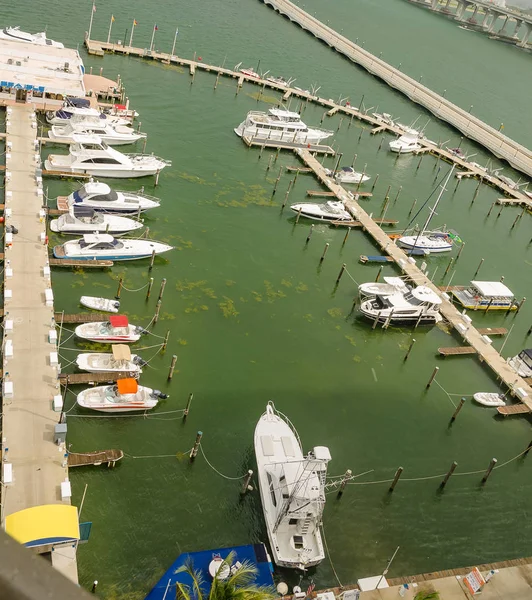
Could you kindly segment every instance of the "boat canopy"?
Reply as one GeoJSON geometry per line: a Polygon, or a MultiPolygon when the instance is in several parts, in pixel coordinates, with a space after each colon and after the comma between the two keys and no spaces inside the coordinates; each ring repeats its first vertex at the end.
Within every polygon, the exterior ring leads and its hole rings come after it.
{"type": "Polygon", "coordinates": [[[522,360],[529,368],[532,368],[532,348],[528,349],[523,350],[518,354],[518,358],[522,360]]]}
{"type": "Polygon", "coordinates": [[[425,286],[419,286],[411,291],[412,296],[418,300],[423,302],[427,302],[433,304],[441,304],[442,302],[441,298],[431,289],[425,286]]]}
{"type": "Polygon", "coordinates": [[[119,379],[117,382],[117,387],[119,394],[135,394],[138,390],[138,383],[136,379],[130,378],[125,379],[119,379]]]}
{"type": "Polygon", "coordinates": [[[127,361],[131,361],[131,352],[130,348],[126,345],[118,344],[112,344],[112,350],[113,358],[118,361],[122,360],[127,361]]]}
{"type": "Polygon", "coordinates": [[[502,297],[512,299],[514,298],[514,294],[512,292],[507,286],[500,282],[478,281],[471,281],[472,286],[477,290],[480,295],[486,297],[491,298],[502,297]]]}
{"type": "Polygon", "coordinates": [[[65,105],[68,106],[72,106],[78,108],[90,108],[90,100],[85,98],[71,97],[67,97],[65,101],[65,105]]]}
{"type": "Polygon", "coordinates": [[[124,315],[113,315],[109,317],[109,321],[112,327],[128,327],[129,324],[128,317],[124,315]]]}
{"type": "Polygon", "coordinates": [[[348,166],[341,167],[340,171],[347,173],[354,173],[354,169],[353,168],[348,166]]]}

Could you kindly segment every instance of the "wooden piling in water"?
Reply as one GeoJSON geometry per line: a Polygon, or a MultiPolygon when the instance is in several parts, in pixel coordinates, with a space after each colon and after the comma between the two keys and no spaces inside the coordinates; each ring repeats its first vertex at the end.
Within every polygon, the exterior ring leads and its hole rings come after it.
{"type": "Polygon", "coordinates": [[[473,279],[475,279],[480,270],[485,259],[483,258],[482,258],[474,274],[473,279]]]}
{"type": "Polygon", "coordinates": [[[342,246],[344,246],[347,241],[348,238],[351,230],[351,227],[348,227],[342,243],[342,246]]]}
{"type": "Polygon", "coordinates": [[[148,286],[147,288],[146,299],[147,301],[150,297],[152,288],[154,282],[154,278],[152,276],[149,280],[148,286]]]}
{"type": "Polygon", "coordinates": [[[352,472],[350,469],[347,469],[341,482],[340,487],[337,494],[337,498],[340,498],[343,494],[347,483],[350,478],[351,478],[352,472]]]}
{"type": "Polygon", "coordinates": [[[497,459],[496,458],[492,458],[489,466],[481,481],[482,485],[486,483],[494,468],[497,463],[497,459]]]}
{"type": "Polygon", "coordinates": [[[465,245],[465,242],[462,242],[460,249],[456,258],[456,261],[458,261],[458,259],[459,259],[465,245]]]}
{"type": "Polygon", "coordinates": [[[326,255],[329,248],[329,243],[326,243],[321,257],[320,260],[320,264],[322,263],[326,255]]]}
{"type": "Polygon", "coordinates": [[[378,173],[375,177],[371,190],[372,194],[375,188],[379,178],[379,174],[378,173]]]}
{"type": "Polygon", "coordinates": [[[494,201],[491,206],[487,214],[487,217],[489,217],[493,209],[496,204],[496,201],[494,201]]]}
{"type": "Polygon", "coordinates": [[[159,293],[158,300],[161,301],[164,293],[164,291],[166,284],[166,278],[163,278],[161,282],[160,292],[159,293]]]}
{"type": "Polygon", "coordinates": [[[270,155],[269,161],[268,163],[267,170],[268,172],[271,168],[272,161],[273,159],[273,155],[270,155]]]}
{"type": "Polygon", "coordinates": [[[121,277],[120,276],[117,291],[115,297],[118,301],[120,298],[123,285],[123,278],[121,277]]]}
{"type": "Polygon", "coordinates": [[[461,399],[452,416],[450,422],[453,423],[456,419],[466,400],[464,399],[466,398],[461,398],[461,399]]]}
{"type": "Polygon", "coordinates": [[[431,385],[436,377],[440,367],[436,366],[426,386],[426,389],[430,388],[431,385]]]}
{"type": "Polygon", "coordinates": [[[454,262],[454,257],[451,257],[447,267],[444,273],[444,277],[446,276],[454,262]]]}
{"type": "Polygon", "coordinates": [[[151,258],[150,261],[149,270],[150,272],[153,268],[155,257],[156,254],[155,249],[152,252],[151,258]]]}
{"type": "Polygon", "coordinates": [[[338,276],[336,280],[336,285],[338,285],[344,272],[346,268],[346,263],[343,263],[343,264],[340,271],[338,276]]]}
{"type": "Polygon", "coordinates": [[[241,495],[245,495],[248,491],[253,491],[253,487],[250,484],[251,479],[253,475],[253,471],[250,469],[247,474],[241,490],[241,495]]]}
{"type": "Polygon", "coordinates": [[[392,483],[389,489],[389,492],[393,492],[396,486],[403,471],[403,467],[399,467],[396,472],[392,483]]]}
{"type": "Polygon", "coordinates": [[[375,279],[375,282],[378,282],[382,273],[384,267],[382,264],[379,268],[378,272],[375,279]]]}
{"type": "Polygon", "coordinates": [[[162,346],[162,352],[165,352],[166,350],[170,334],[170,330],[168,330],[165,336],[162,346]]]}
{"type": "Polygon", "coordinates": [[[301,215],[302,208],[300,207],[297,214],[295,223],[297,224],[299,221],[299,219],[301,215]]]}
{"type": "Polygon", "coordinates": [[[156,324],[158,320],[161,306],[161,300],[158,300],[156,306],[155,313],[153,319],[153,324],[156,324]]]}
{"type": "Polygon", "coordinates": [[[394,204],[396,203],[402,190],[402,186],[400,186],[398,190],[394,200],[394,204]]]}
{"type": "Polygon", "coordinates": [[[451,466],[448,472],[440,484],[440,489],[443,489],[446,485],[449,479],[455,470],[457,466],[457,462],[455,461],[454,461],[451,466]]]}
{"type": "Polygon", "coordinates": [[[183,413],[183,421],[185,421],[189,413],[190,408],[192,400],[194,396],[194,394],[192,393],[190,393],[188,398],[186,406],[183,413]]]}
{"type": "Polygon", "coordinates": [[[410,210],[408,214],[409,217],[411,213],[412,213],[415,206],[417,202],[417,199],[415,198],[412,205],[410,210]]]}
{"type": "Polygon", "coordinates": [[[306,239],[306,243],[307,245],[310,240],[314,229],[314,224],[311,224],[308,235],[306,239]]]}
{"type": "Polygon", "coordinates": [[[408,359],[416,340],[417,339],[413,338],[408,349],[406,354],[404,358],[404,362],[405,361],[408,359]]]}
{"type": "Polygon", "coordinates": [[[177,360],[177,355],[173,355],[172,358],[171,362],[167,379],[170,380],[174,377],[173,376],[177,360]]]}
{"type": "Polygon", "coordinates": [[[189,457],[191,462],[196,458],[203,434],[202,431],[198,431],[197,433],[195,442],[190,452],[190,453],[189,457]]]}

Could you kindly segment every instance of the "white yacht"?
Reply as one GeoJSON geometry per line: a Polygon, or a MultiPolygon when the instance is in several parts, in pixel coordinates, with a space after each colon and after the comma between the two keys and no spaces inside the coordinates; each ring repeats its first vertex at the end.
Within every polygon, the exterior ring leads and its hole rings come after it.
{"type": "Polygon", "coordinates": [[[128,346],[121,344],[113,344],[111,353],[79,353],[76,359],[76,365],[81,370],[89,372],[126,372],[131,374],[131,376],[137,377],[142,373],[142,369],[147,363],[136,354],[132,354],[128,346]]]}
{"type": "Polygon", "coordinates": [[[108,123],[116,125],[128,125],[130,121],[118,115],[109,115],[96,109],[91,107],[89,98],[82,98],[68,97],[60,109],[56,111],[46,111],[46,121],[51,125],[66,125],[73,117],[79,120],[86,119],[93,120],[98,119],[103,123],[108,123]]]}
{"type": "Polygon", "coordinates": [[[362,302],[360,309],[363,316],[374,322],[383,324],[404,325],[426,325],[438,323],[441,319],[439,308],[442,301],[438,295],[428,287],[418,286],[417,288],[404,292],[398,291],[390,295],[383,295],[379,294],[362,302]]]}
{"type": "Polygon", "coordinates": [[[260,79],[260,75],[256,72],[251,67],[249,68],[244,68],[240,69],[240,72],[244,75],[255,78],[260,79]]]}
{"type": "Polygon", "coordinates": [[[302,216],[312,220],[327,222],[348,221],[353,221],[353,217],[351,215],[345,208],[343,202],[339,201],[328,201],[324,204],[308,203],[302,203],[291,205],[290,207],[292,211],[302,216]]]}
{"type": "Polygon", "coordinates": [[[532,349],[524,349],[517,355],[511,358],[507,359],[507,363],[513,368],[520,377],[525,377],[527,378],[532,377],[532,349]]]}
{"type": "Polygon", "coordinates": [[[452,250],[454,241],[461,241],[455,232],[442,230],[443,231],[428,231],[429,225],[436,211],[438,205],[454,170],[455,166],[453,165],[441,187],[440,193],[434,205],[430,210],[426,221],[422,229],[412,235],[403,236],[398,239],[397,244],[401,247],[407,250],[409,254],[429,254],[447,252],[452,250]]]}
{"type": "Polygon", "coordinates": [[[86,118],[72,117],[65,126],[53,125],[47,135],[51,141],[66,143],[75,143],[75,139],[80,140],[94,136],[98,137],[104,142],[111,146],[124,145],[131,144],[147,137],[147,134],[135,131],[134,129],[126,125],[112,124],[98,118],[86,118]]]}
{"type": "Polygon", "coordinates": [[[134,219],[97,212],[93,208],[88,208],[78,204],[74,204],[67,213],[60,216],[56,219],[51,220],[49,226],[51,231],[67,234],[78,234],[104,232],[116,236],[120,236],[126,233],[143,228],[143,223],[134,219]]]}
{"type": "Polygon", "coordinates": [[[62,49],[64,48],[64,44],[47,38],[46,32],[41,32],[33,34],[27,32],[21,31],[17,25],[16,27],[6,27],[0,30],[0,39],[5,40],[33,44],[43,46],[49,46],[62,49]]]}
{"type": "Polygon", "coordinates": [[[82,339],[98,342],[107,343],[133,343],[139,340],[142,334],[147,333],[144,328],[129,323],[127,316],[121,315],[111,315],[107,321],[85,323],[77,326],[74,331],[76,336],[82,339]]]}
{"type": "Polygon", "coordinates": [[[92,387],[85,390],[78,394],[77,398],[77,402],[80,407],[103,412],[115,413],[128,412],[153,409],[158,403],[160,399],[165,399],[169,397],[158,390],[138,385],[137,379],[130,378],[128,379],[120,379],[113,385],[92,387]]]}
{"type": "Polygon", "coordinates": [[[299,437],[293,426],[285,416],[275,410],[273,403],[269,402],[257,424],[254,435],[254,443],[258,472],[259,487],[265,521],[274,561],[278,565],[283,567],[304,569],[318,564],[326,557],[319,529],[325,503],[325,483],[328,463],[331,459],[329,448],[322,446],[317,446],[304,457],[299,437]]]}
{"type": "Polygon", "coordinates": [[[382,283],[380,282],[369,282],[361,284],[358,287],[359,294],[361,299],[365,299],[374,297],[378,295],[383,296],[388,296],[397,292],[406,293],[412,288],[400,277],[389,277],[385,276],[382,283]]]}
{"type": "Polygon", "coordinates": [[[281,76],[277,77],[270,76],[266,78],[266,81],[282,86],[286,87],[290,87],[291,84],[296,80],[295,78],[291,78],[287,80],[281,76]]]}
{"type": "Polygon", "coordinates": [[[341,167],[339,171],[334,172],[329,169],[325,169],[326,174],[329,176],[334,176],[335,180],[342,183],[352,183],[356,184],[363,183],[371,179],[372,178],[364,173],[356,172],[353,167],[341,167]]]}
{"type": "Polygon", "coordinates": [[[91,180],[80,188],[69,195],[65,200],[66,208],[69,209],[75,206],[79,206],[101,212],[115,214],[136,214],[160,206],[160,202],[158,198],[152,197],[145,194],[141,191],[137,193],[125,191],[115,191],[109,185],[97,181],[91,180]]]}
{"type": "Polygon", "coordinates": [[[167,166],[171,166],[171,162],[148,154],[124,154],[110,147],[97,136],[80,136],[74,133],[73,138],[75,143],[71,145],[69,155],[49,155],[44,164],[46,170],[64,172],[72,174],[88,174],[96,177],[133,178],[154,175],[167,166]]]}
{"type": "Polygon", "coordinates": [[[423,147],[419,142],[419,131],[412,129],[406,129],[404,133],[398,138],[394,140],[389,143],[389,147],[392,152],[401,153],[411,153],[419,150],[423,147]]]}
{"type": "Polygon", "coordinates": [[[302,122],[299,113],[293,112],[280,108],[270,108],[268,112],[256,111],[249,111],[246,118],[234,131],[238,136],[252,139],[256,138],[268,140],[278,140],[297,143],[318,143],[331,136],[334,132],[324,130],[308,128],[306,124],[302,122]]]}
{"type": "Polygon", "coordinates": [[[151,257],[153,253],[160,254],[172,250],[172,246],[159,242],[143,239],[125,239],[119,240],[108,234],[85,234],[83,238],[66,242],[53,248],[54,258],[76,260],[102,260],[125,261],[142,259],[151,257]]]}

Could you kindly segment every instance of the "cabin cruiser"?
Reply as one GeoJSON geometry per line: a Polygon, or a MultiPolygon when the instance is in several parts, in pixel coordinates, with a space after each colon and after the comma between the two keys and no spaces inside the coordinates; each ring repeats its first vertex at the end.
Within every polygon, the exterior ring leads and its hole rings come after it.
{"type": "Polygon", "coordinates": [[[76,336],[83,339],[95,342],[110,343],[133,343],[139,340],[142,334],[148,333],[144,328],[129,323],[127,316],[121,315],[111,315],[108,321],[94,322],[85,323],[77,326],[74,331],[76,336]]]}
{"type": "Polygon", "coordinates": [[[147,363],[136,354],[132,354],[128,346],[120,344],[113,344],[111,353],[79,353],[76,359],[76,365],[81,370],[89,372],[125,372],[129,373],[133,376],[137,377],[142,373],[142,369],[147,363]]]}
{"type": "Polygon", "coordinates": [[[102,260],[125,261],[142,259],[151,257],[153,253],[160,254],[173,249],[171,245],[144,239],[125,239],[119,240],[108,234],[86,234],[80,239],[66,242],[53,248],[54,258],[76,260],[102,260]]]}
{"type": "Polygon", "coordinates": [[[334,132],[318,129],[308,128],[306,124],[302,122],[299,113],[293,112],[280,108],[270,108],[268,112],[256,111],[249,111],[246,118],[234,131],[240,137],[278,140],[299,143],[318,143],[331,136],[334,132]]]}
{"type": "Polygon", "coordinates": [[[507,359],[507,363],[512,367],[517,374],[521,377],[527,378],[532,377],[532,349],[528,348],[523,350],[517,355],[511,358],[507,359]]]}
{"type": "Polygon", "coordinates": [[[432,325],[442,320],[439,310],[442,300],[433,290],[425,286],[419,286],[406,292],[397,291],[391,295],[379,294],[362,302],[360,308],[361,314],[370,320],[385,325],[389,324],[396,325],[432,325]]]}
{"type": "Polygon", "coordinates": [[[74,174],[87,174],[98,177],[125,178],[133,178],[154,175],[171,164],[171,162],[148,154],[124,154],[110,147],[97,136],[81,136],[75,133],[73,137],[74,143],[70,147],[70,155],[49,155],[44,164],[46,170],[64,172],[74,174]]]}
{"type": "Polygon", "coordinates": [[[304,455],[299,437],[291,422],[281,413],[275,410],[274,404],[270,402],[256,425],[254,436],[254,445],[258,471],[259,488],[265,521],[274,561],[278,566],[292,568],[305,569],[318,564],[326,557],[320,532],[320,528],[326,498],[325,489],[327,466],[331,458],[330,450],[324,446],[316,446],[308,454],[304,455]]]}
{"type": "Polygon", "coordinates": [[[347,221],[352,221],[353,218],[349,212],[345,209],[344,204],[340,201],[328,201],[324,204],[308,203],[302,203],[291,205],[290,207],[292,211],[302,216],[312,220],[328,222],[347,221]]]}
{"type": "Polygon", "coordinates": [[[90,99],[84,98],[69,97],[65,101],[63,105],[58,111],[46,111],[46,121],[51,125],[66,125],[71,118],[84,119],[89,119],[93,120],[98,119],[103,123],[109,123],[117,125],[129,125],[129,120],[118,115],[108,115],[90,106],[90,99]]]}
{"type": "Polygon", "coordinates": [[[369,282],[361,284],[358,287],[359,294],[362,299],[372,298],[378,295],[383,296],[391,295],[397,292],[406,293],[412,289],[401,277],[383,277],[383,282],[369,282]]]}
{"type": "Polygon", "coordinates": [[[469,286],[463,288],[455,287],[451,292],[453,297],[465,308],[472,310],[517,310],[517,304],[513,292],[505,285],[499,281],[471,281],[469,286]]]}
{"type": "Polygon", "coordinates": [[[143,224],[136,220],[124,217],[96,212],[94,209],[74,204],[69,210],[69,212],[60,216],[56,219],[51,220],[49,225],[51,231],[67,234],[79,234],[99,232],[103,232],[117,236],[142,228],[143,224]]]}
{"type": "Polygon", "coordinates": [[[359,184],[368,181],[372,177],[365,175],[367,174],[355,171],[353,167],[341,167],[339,171],[334,172],[329,169],[325,169],[326,174],[329,176],[334,176],[335,180],[341,183],[350,183],[359,184]]]}
{"type": "Polygon", "coordinates": [[[80,188],[69,195],[66,199],[66,204],[68,209],[77,206],[101,212],[115,214],[138,214],[147,210],[161,206],[158,198],[152,197],[145,194],[141,191],[137,193],[125,191],[115,191],[109,185],[97,181],[91,180],[80,188]]]}
{"type": "Polygon", "coordinates": [[[408,153],[415,152],[421,149],[423,147],[419,142],[419,133],[415,130],[411,129],[407,129],[400,137],[394,140],[389,143],[389,147],[392,152],[401,153],[408,153]]]}
{"type": "Polygon", "coordinates": [[[104,142],[111,146],[124,145],[131,144],[147,137],[147,134],[138,132],[126,125],[111,124],[97,117],[87,118],[72,117],[64,126],[53,125],[48,133],[50,140],[55,142],[70,143],[75,143],[74,137],[78,135],[78,141],[84,137],[97,136],[104,142]]]}
{"type": "Polygon", "coordinates": [[[104,386],[100,386],[88,388],[77,395],[77,403],[80,407],[94,410],[102,412],[117,413],[154,409],[160,399],[165,399],[169,396],[164,394],[158,390],[138,385],[137,379],[131,378],[127,379],[119,379],[116,384],[104,386]]]}
{"type": "Polygon", "coordinates": [[[6,27],[0,30],[0,39],[5,40],[33,44],[41,46],[48,46],[63,49],[65,44],[47,38],[45,32],[41,32],[34,34],[22,31],[18,26],[16,27],[6,27]]]}

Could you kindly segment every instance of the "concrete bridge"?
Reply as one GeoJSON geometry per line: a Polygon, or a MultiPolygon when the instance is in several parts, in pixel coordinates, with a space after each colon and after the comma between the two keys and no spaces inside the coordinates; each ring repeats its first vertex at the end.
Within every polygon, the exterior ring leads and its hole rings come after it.
{"type": "Polygon", "coordinates": [[[433,11],[452,16],[457,20],[502,40],[514,43],[519,47],[528,48],[530,36],[532,35],[532,17],[518,11],[480,0],[409,0],[409,2],[423,6],[433,11]],[[498,22],[501,17],[503,18],[502,25],[498,22]]]}

